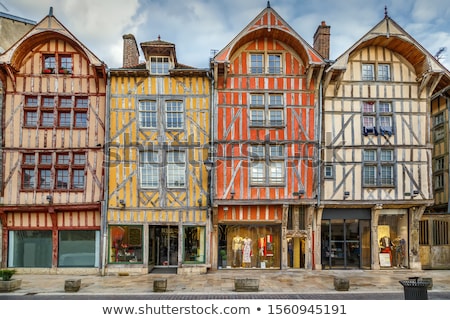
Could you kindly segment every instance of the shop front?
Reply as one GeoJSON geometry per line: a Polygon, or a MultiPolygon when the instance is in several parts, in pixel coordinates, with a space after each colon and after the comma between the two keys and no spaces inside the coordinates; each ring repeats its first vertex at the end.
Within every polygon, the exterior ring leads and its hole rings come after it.
{"type": "Polygon", "coordinates": [[[151,272],[155,269],[170,269],[176,272],[180,272],[179,267],[205,266],[206,262],[206,225],[182,225],[178,224],[152,225],[109,225],[109,262],[111,268],[114,265],[125,265],[131,268],[148,265],[148,271],[151,272]]]}
{"type": "Polygon", "coordinates": [[[266,205],[260,206],[218,206],[215,216],[213,229],[217,230],[212,247],[216,249],[213,253],[216,257],[214,259],[217,264],[217,269],[227,270],[240,269],[281,269],[283,253],[282,236],[282,223],[283,207],[266,205]]]}
{"type": "Polygon", "coordinates": [[[322,269],[371,269],[371,236],[370,227],[371,209],[324,209],[321,224],[321,257],[322,269]]]}
{"type": "Polygon", "coordinates": [[[219,224],[219,256],[218,269],[246,268],[261,268],[259,269],[274,268],[279,269],[281,258],[280,244],[281,234],[281,225],[271,224],[266,225],[238,224],[219,224]]]}
{"type": "Polygon", "coordinates": [[[379,246],[378,251],[380,268],[404,268],[408,267],[408,259],[407,255],[408,249],[408,214],[406,209],[384,209],[380,211],[378,219],[377,234],[378,232],[378,244],[379,246]]]}

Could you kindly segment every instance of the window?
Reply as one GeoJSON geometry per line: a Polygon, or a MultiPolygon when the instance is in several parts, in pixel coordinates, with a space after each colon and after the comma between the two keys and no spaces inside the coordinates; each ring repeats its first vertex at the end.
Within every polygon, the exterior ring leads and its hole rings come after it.
{"type": "Polygon", "coordinates": [[[363,64],[362,67],[362,80],[369,81],[373,81],[375,77],[374,76],[374,65],[372,64],[363,64]]]}
{"type": "Polygon", "coordinates": [[[109,243],[108,247],[110,248],[109,261],[111,263],[142,263],[143,255],[142,245],[143,241],[143,231],[141,226],[115,225],[116,226],[109,225],[109,243]]]}
{"type": "Polygon", "coordinates": [[[281,55],[279,54],[269,54],[268,57],[268,73],[273,74],[280,74],[282,70],[281,69],[281,55]]]}
{"type": "Polygon", "coordinates": [[[45,153],[27,153],[22,155],[22,189],[50,189],[54,188],[59,190],[80,189],[84,189],[86,157],[85,153],[75,153],[66,152],[57,154],[45,153]],[[38,185],[35,184],[36,171],[38,174],[38,185]],[[53,163],[53,157],[57,160],[53,163]],[[38,159],[37,165],[34,159],[38,159]],[[53,173],[55,182],[53,182],[53,173]]]}
{"type": "Polygon", "coordinates": [[[436,171],[440,171],[445,169],[445,159],[446,158],[443,157],[435,159],[435,166],[434,170],[436,171]]]}
{"type": "Polygon", "coordinates": [[[254,185],[280,185],[284,184],[285,180],[284,145],[275,145],[267,144],[265,145],[254,145],[250,146],[249,158],[250,166],[250,182],[254,185]]]}
{"type": "Polygon", "coordinates": [[[433,220],[432,223],[433,244],[434,245],[448,245],[449,243],[449,223],[446,221],[437,220],[433,220]]]}
{"type": "Polygon", "coordinates": [[[183,103],[180,101],[167,101],[166,104],[166,125],[168,129],[183,129],[184,127],[184,110],[183,103]]]}
{"type": "Polygon", "coordinates": [[[56,65],[56,56],[54,55],[44,55],[43,60],[44,58],[44,63],[43,73],[50,74],[55,73],[56,65]]]}
{"type": "Polygon", "coordinates": [[[17,267],[35,267],[50,268],[52,265],[53,247],[52,242],[52,230],[18,230],[16,231],[9,231],[8,238],[9,238],[8,245],[8,252],[13,253],[8,256],[8,267],[12,268],[17,267]]]}
{"type": "Polygon", "coordinates": [[[71,74],[72,72],[73,63],[72,60],[72,56],[68,55],[60,55],[59,58],[59,73],[64,74],[71,74]]]}
{"type": "Polygon", "coordinates": [[[60,230],[58,233],[58,267],[98,267],[98,249],[100,245],[100,231],[92,230],[60,230]]]}
{"type": "Polygon", "coordinates": [[[390,65],[381,63],[379,64],[370,63],[368,64],[362,64],[362,80],[365,81],[391,81],[391,78],[390,65]],[[375,76],[375,70],[377,70],[376,79],[375,76]]]}
{"type": "Polygon", "coordinates": [[[363,134],[366,136],[371,134],[376,135],[380,134],[390,136],[393,134],[393,115],[392,106],[391,102],[379,101],[378,103],[374,101],[362,101],[362,116],[363,134]]]}
{"type": "Polygon", "coordinates": [[[251,53],[250,56],[250,73],[257,74],[261,74],[265,73],[272,74],[278,74],[282,73],[282,55],[273,53],[269,54],[265,53],[251,53]]]}
{"type": "Polygon", "coordinates": [[[434,189],[443,189],[444,187],[444,175],[441,173],[435,175],[434,180],[435,184],[434,189]]]}
{"type": "Polygon", "coordinates": [[[140,153],[140,188],[158,188],[160,179],[160,163],[158,153],[157,151],[144,151],[140,153]]]}
{"type": "Polygon", "coordinates": [[[283,94],[266,93],[268,94],[250,94],[250,121],[249,125],[255,127],[277,127],[284,126],[284,109],[283,94]]]}
{"type": "Polygon", "coordinates": [[[25,189],[33,189],[36,187],[35,182],[35,154],[23,154],[22,161],[22,188],[25,189]]]}
{"type": "Polygon", "coordinates": [[[153,74],[168,74],[170,65],[169,64],[169,58],[167,57],[151,57],[150,60],[150,72],[153,74]]]}
{"type": "Polygon", "coordinates": [[[141,128],[156,128],[157,126],[157,106],[156,101],[148,100],[144,101],[139,101],[139,123],[141,128]]]}
{"type": "Polygon", "coordinates": [[[331,165],[325,165],[324,168],[324,178],[328,179],[332,179],[334,175],[333,172],[333,166],[331,165]]]}
{"type": "Polygon", "coordinates": [[[186,177],[185,176],[186,168],[185,151],[171,151],[167,153],[167,187],[172,188],[181,188],[185,187],[186,181],[185,182],[186,177]]]}
{"type": "Polygon", "coordinates": [[[56,126],[59,128],[85,128],[87,127],[87,117],[88,97],[78,97],[74,99],[72,96],[28,96],[25,98],[24,113],[24,127],[34,127],[51,128],[56,126]],[[74,106],[74,100],[75,102],[75,109],[74,106]]]}
{"type": "Polygon", "coordinates": [[[377,80],[380,81],[390,81],[390,65],[388,64],[378,64],[378,71],[377,80]]]}
{"type": "Polygon", "coordinates": [[[43,74],[52,74],[56,73],[63,74],[71,74],[73,66],[73,59],[71,55],[63,54],[62,55],[58,54],[44,54],[43,57],[43,74]]]}
{"type": "Polygon", "coordinates": [[[394,155],[393,150],[389,149],[383,149],[379,148],[377,149],[367,149],[363,150],[363,182],[364,186],[394,186],[394,155]]]}
{"type": "Polygon", "coordinates": [[[185,263],[205,263],[206,246],[205,237],[205,227],[201,226],[184,226],[184,237],[183,241],[184,245],[183,259],[185,263]]]}
{"type": "Polygon", "coordinates": [[[434,117],[434,125],[437,126],[444,123],[445,121],[445,117],[443,112],[440,113],[435,116],[434,117]]]}
{"type": "Polygon", "coordinates": [[[264,58],[263,54],[251,54],[250,57],[250,73],[261,74],[264,72],[264,64],[263,60],[264,58]]]}

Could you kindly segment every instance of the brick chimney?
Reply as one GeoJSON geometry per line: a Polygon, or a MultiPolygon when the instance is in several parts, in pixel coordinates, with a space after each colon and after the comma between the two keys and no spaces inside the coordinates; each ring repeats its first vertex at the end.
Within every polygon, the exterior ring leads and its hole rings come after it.
{"type": "Polygon", "coordinates": [[[128,68],[136,66],[139,64],[139,51],[134,35],[130,34],[125,34],[127,35],[123,35],[123,68],[128,68]]]}
{"type": "Polygon", "coordinates": [[[329,59],[330,49],[330,26],[326,25],[325,21],[320,22],[322,23],[318,27],[314,35],[314,42],[313,46],[316,51],[325,59],[327,60],[329,59]]]}

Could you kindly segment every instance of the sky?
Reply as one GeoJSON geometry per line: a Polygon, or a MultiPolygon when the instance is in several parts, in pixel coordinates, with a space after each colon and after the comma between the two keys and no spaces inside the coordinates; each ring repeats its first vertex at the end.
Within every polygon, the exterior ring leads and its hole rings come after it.
{"type": "MultiPolygon", "coordinates": [[[[143,42],[155,40],[160,36],[162,40],[175,44],[178,62],[187,65],[200,68],[207,68],[213,51],[222,49],[260,13],[267,5],[267,0],[63,0],[0,0],[0,11],[23,18],[40,22],[49,12],[49,8],[53,6],[53,14],[70,32],[110,68],[122,67],[123,42],[122,35],[133,34],[138,44],[143,42]]],[[[314,33],[323,20],[331,27],[330,59],[336,59],[383,19],[386,5],[388,15],[434,56],[441,48],[445,48],[441,62],[446,68],[450,69],[450,3],[446,0],[305,0],[271,0],[270,5],[305,41],[312,45],[314,33]]]]}

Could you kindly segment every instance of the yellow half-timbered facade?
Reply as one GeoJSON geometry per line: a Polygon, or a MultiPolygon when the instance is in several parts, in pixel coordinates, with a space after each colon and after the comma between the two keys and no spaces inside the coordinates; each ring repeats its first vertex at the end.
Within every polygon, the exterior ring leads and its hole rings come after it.
{"type": "MultiPolygon", "coordinates": [[[[107,233],[106,264],[109,272],[129,269],[140,272],[150,272],[155,268],[169,268],[183,272],[205,272],[209,263],[209,251],[208,172],[203,162],[208,157],[210,124],[209,109],[210,83],[207,70],[193,68],[177,63],[175,45],[158,39],[140,44],[145,57],[145,62],[110,70],[110,81],[109,132],[107,144],[108,154],[108,180],[107,233]]],[[[124,54],[138,55],[136,42],[133,35],[125,35],[124,40],[124,54]]]]}

